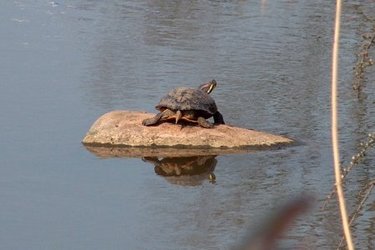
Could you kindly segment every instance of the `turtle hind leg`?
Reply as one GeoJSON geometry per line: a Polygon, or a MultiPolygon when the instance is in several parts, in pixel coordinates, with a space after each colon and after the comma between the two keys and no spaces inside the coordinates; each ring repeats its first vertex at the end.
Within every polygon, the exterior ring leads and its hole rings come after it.
{"type": "Polygon", "coordinates": [[[146,126],[150,126],[154,125],[158,123],[162,116],[162,112],[158,113],[158,114],[151,118],[145,119],[142,121],[142,125],[146,126]]]}
{"type": "Polygon", "coordinates": [[[200,126],[204,128],[212,128],[213,126],[214,125],[210,123],[203,117],[198,117],[197,121],[200,126]]]}
{"type": "Polygon", "coordinates": [[[176,113],[171,110],[167,109],[159,113],[153,117],[151,118],[145,119],[142,121],[142,125],[146,126],[150,126],[155,125],[160,122],[166,119],[171,116],[174,116],[175,114],[176,113]]]}
{"type": "Polygon", "coordinates": [[[225,124],[222,114],[218,111],[213,115],[214,123],[215,124],[225,124]]]}

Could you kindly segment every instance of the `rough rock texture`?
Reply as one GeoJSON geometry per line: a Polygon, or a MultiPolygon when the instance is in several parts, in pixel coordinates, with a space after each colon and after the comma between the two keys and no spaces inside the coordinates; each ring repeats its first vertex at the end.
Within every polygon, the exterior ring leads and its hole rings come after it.
{"type": "Polygon", "coordinates": [[[154,116],[155,114],[143,112],[129,111],[113,111],[103,115],[93,124],[83,140],[84,145],[126,146],[147,147],[173,147],[196,148],[227,148],[231,149],[238,148],[250,148],[278,146],[290,144],[294,141],[285,137],[252,130],[225,125],[218,125],[211,129],[202,128],[196,125],[178,125],[171,123],[163,123],[157,126],[146,127],[141,124],[142,120],[154,116]]]}

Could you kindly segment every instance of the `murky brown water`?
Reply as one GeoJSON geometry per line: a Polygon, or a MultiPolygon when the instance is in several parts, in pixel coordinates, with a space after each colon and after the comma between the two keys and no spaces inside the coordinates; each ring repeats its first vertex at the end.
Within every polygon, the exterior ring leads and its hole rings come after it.
{"type": "MultiPolygon", "coordinates": [[[[237,245],[264,214],[302,192],[313,193],[317,199],[317,205],[310,213],[300,218],[282,242],[283,246],[299,246],[309,249],[330,249],[336,247],[341,237],[341,226],[334,199],[324,211],[319,209],[332,187],[333,177],[330,138],[330,60],[334,6],[330,1],[68,1],[21,1],[4,1],[0,5],[0,70],[2,78],[0,96],[1,127],[0,136],[0,249],[227,249],[237,245]],[[115,109],[151,110],[166,91],[177,86],[194,86],[214,77],[219,85],[212,94],[227,123],[287,135],[300,141],[301,145],[280,150],[262,151],[240,155],[180,159],[98,158],[79,143],[93,121],[104,112],[115,109]],[[195,172],[194,166],[205,166],[202,171],[195,172]],[[217,181],[212,181],[212,172],[217,181]]],[[[372,24],[366,17],[373,15],[374,4],[369,1],[349,1],[344,7],[340,73],[340,137],[343,163],[348,164],[352,155],[358,151],[358,145],[374,127],[373,79],[375,69],[370,67],[360,99],[352,89],[353,72],[362,32],[368,32],[372,24]]],[[[358,193],[374,176],[374,153],[371,147],[362,163],[347,176],[346,187],[349,213],[353,212],[361,198],[358,193]]],[[[375,195],[373,191],[354,225],[353,234],[359,249],[370,249],[375,245],[374,212],[375,195]]]]}

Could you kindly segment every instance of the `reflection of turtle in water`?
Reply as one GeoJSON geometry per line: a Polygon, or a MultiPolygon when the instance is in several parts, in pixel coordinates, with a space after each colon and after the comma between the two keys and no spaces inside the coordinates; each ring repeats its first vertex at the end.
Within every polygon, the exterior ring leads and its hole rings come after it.
{"type": "Polygon", "coordinates": [[[213,117],[215,124],[224,124],[224,120],[223,117],[217,109],[214,99],[209,95],[216,86],[217,84],[215,80],[199,85],[197,89],[181,87],[171,91],[164,97],[160,101],[156,108],[156,109],[160,111],[155,117],[143,120],[142,124],[146,126],[155,125],[164,121],[175,120],[176,125],[180,119],[181,120],[197,123],[202,127],[207,128],[212,128],[214,125],[206,121],[207,118],[213,117]]]}
{"type": "Polygon", "coordinates": [[[185,185],[200,185],[203,181],[208,179],[212,182],[216,181],[213,172],[215,167],[217,163],[216,156],[191,156],[189,157],[168,157],[160,159],[157,157],[147,157],[141,158],[145,161],[153,163],[155,167],[154,169],[156,174],[163,176],[170,182],[174,184],[185,185]]]}

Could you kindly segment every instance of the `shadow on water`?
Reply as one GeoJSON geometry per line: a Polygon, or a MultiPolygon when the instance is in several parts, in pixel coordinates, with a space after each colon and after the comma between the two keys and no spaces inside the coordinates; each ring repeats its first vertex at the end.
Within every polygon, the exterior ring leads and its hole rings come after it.
{"type": "Polygon", "coordinates": [[[159,175],[164,177],[169,183],[178,185],[189,186],[196,186],[201,184],[208,179],[211,183],[215,183],[216,178],[213,172],[217,164],[216,155],[210,156],[199,156],[177,157],[166,157],[162,158],[154,157],[146,157],[142,158],[143,161],[148,162],[154,165],[154,169],[155,173],[159,175]]]}
{"type": "Polygon", "coordinates": [[[220,149],[193,149],[171,148],[159,148],[125,147],[105,147],[85,145],[85,148],[99,158],[111,158],[116,157],[127,158],[131,157],[136,158],[140,158],[144,162],[150,163],[154,166],[154,170],[156,174],[164,177],[169,183],[178,185],[189,186],[195,186],[200,185],[207,181],[212,183],[216,183],[216,177],[214,173],[215,168],[218,162],[216,158],[219,154],[239,153],[250,152],[250,150],[220,149]]]}

